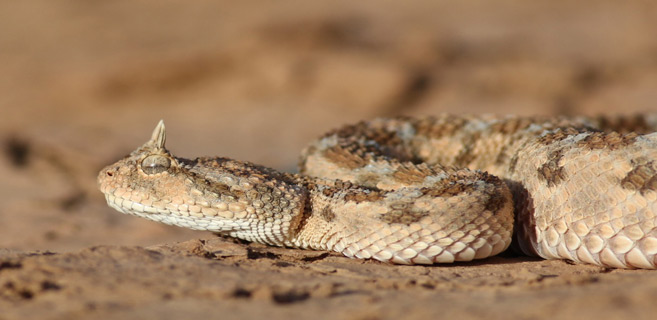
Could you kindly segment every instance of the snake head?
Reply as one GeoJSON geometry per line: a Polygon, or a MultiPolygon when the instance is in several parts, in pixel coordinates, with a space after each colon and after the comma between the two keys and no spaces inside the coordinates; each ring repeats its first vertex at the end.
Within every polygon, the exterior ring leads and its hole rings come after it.
{"type": "Polygon", "coordinates": [[[109,206],[121,212],[168,224],[238,236],[248,240],[266,243],[282,243],[299,223],[306,199],[303,187],[296,184],[294,178],[290,175],[279,173],[272,169],[226,158],[199,158],[192,160],[175,157],[165,148],[166,137],[164,124],[161,120],[153,132],[151,139],[121,160],[104,168],[98,175],[99,188],[104,194],[109,206]],[[271,226],[272,221],[279,225],[271,226]],[[278,217],[272,220],[274,214],[278,217]]]}
{"type": "Polygon", "coordinates": [[[113,164],[106,167],[100,172],[97,179],[100,190],[104,193],[109,205],[118,210],[125,213],[140,215],[157,212],[162,213],[167,211],[167,203],[157,199],[167,199],[171,196],[170,191],[175,185],[184,185],[184,180],[180,173],[180,161],[171,155],[169,151],[165,148],[166,134],[164,122],[160,121],[155,128],[152,134],[151,139],[122,159],[113,164]]]}
{"type": "Polygon", "coordinates": [[[164,122],[160,120],[153,132],[150,140],[118,162],[103,169],[99,175],[98,180],[101,189],[106,184],[118,179],[132,179],[139,178],[134,176],[126,177],[120,176],[125,174],[138,175],[143,179],[153,178],[157,175],[162,175],[174,171],[178,164],[176,160],[165,147],[166,133],[164,122]]]}

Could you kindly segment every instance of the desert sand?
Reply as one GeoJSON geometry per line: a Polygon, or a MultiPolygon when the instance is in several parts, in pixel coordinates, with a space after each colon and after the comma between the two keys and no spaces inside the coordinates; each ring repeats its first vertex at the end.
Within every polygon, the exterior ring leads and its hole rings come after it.
{"type": "Polygon", "coordinates": [[[619,270],[518,256],[512,253],[475,262],[429,266],[395,266],[373,261],[352,260],[333,253],[268,247],[164,225],[121,214],[107,207],[95,181],[98,171],[144,143],[160,118],[167,122],[168,146],[176,155],[189,158],[206,155],[233,157],[293,172],[299,152],[310,140],[339,125],[380,116],[478,113],[564,115],[632,114],[657,110],[657,5],[647,1],[407,1],[403,2],[356,1],[81,1],[30,0],[0,2],[0,319],[61,319],[302,318],[325,319],[536,319],[559,318],[596,319],[652,319],[657,309],[657,272],[648,270],[619,270]]]}

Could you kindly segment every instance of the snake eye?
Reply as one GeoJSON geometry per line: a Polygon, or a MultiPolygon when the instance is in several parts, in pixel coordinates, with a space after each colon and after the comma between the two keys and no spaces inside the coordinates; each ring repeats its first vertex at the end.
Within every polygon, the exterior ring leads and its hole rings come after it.
{"type": "Polygon", "coordinates": [[[171,167],[171,162],[168,157],[161,155],[150,155],[143,159],[141,163],[141,167],[144,173],[148,174],[148,175],[161,173],[166,171],[171,167]]]}

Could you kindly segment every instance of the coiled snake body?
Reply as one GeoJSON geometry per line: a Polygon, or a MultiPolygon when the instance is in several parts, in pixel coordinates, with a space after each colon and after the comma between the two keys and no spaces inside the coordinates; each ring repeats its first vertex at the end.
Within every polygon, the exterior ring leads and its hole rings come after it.
{"type": "Polygon", "coordinates": [[[214,232],[264,244],[341,252],[348,257],[367,258],[402,264],[431,264],[484,258],[504,251],[514,238],[518,248],[528,254],[550,259],[563,259],[618,268],[657,268],[657,134],[650,134],[657,125],[655,117],[642,116],[631,119],[537,118],[444,115],[439,117],[416,119],[409,118],[377,119],[344,127],[328,133],[308,146],[302,153],[299,174],[285,173],[251,163],[222,158],[199,158],[192,160],[175,157],[165,147],[165,130],[162,121],[156,127],[150,140],[125,158],[103,169],[98,176],[99,185],[110,206],[122,212],[173,225],[214,232]]]}

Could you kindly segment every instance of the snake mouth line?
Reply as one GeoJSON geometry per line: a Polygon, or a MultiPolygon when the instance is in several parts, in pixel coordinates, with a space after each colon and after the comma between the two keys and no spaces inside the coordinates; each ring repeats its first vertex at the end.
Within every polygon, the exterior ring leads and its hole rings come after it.
{"type": "Polygon", "coordinates": [[[149,206],[110,194],[106,194],[105,198],[109,206],[123,213],[128,214],[146,217],[153,214],[162,214],[167,215],[171,213],[168,209],[159,209],[152,206],[149,206]]]}
{"type": "Polygon", "coordinates": [[[166,224],[198,230],[202,230],[220,233],[224,233],[228,231],[237,230],[248,229],[250,226],[248,222],[241,221],[235,222],[230,222],[223,220],[214,220],[210,217],[206,218],[195,217],[184,211],[174,211],[164,208],[158,208],[149,206],[110,194],[106,194],[105,197],[109,206],[122,213],[139,217],[166,224]]]}

